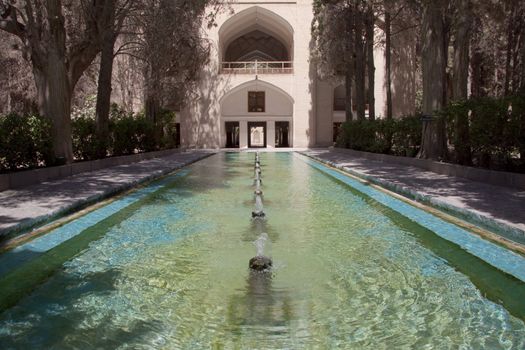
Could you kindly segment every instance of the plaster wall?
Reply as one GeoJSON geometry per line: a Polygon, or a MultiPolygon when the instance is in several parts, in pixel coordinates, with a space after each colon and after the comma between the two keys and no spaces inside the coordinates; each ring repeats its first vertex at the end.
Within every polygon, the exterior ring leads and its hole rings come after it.
{"type": "MultiPolygon", "coordinates": [[[[200,81],[198,89],[181,111],[181,142],[183,146],[193,148],[219,148],[225,145],[224,121],[240,121],[240,133],[247,132],[247,121],[266,121],[268,138],[275,133],[275,121],[289,121],[291,129],[290,136],[291,145],[295,147],[327,146],[332,144],[333,123],[345,121],[345,111],[334,111],[334,88],[342,82],[320,81],[317,76],[316,69],[310,62],[311,32],[311,24],[313,17],[312,0],[285,1],[281,0],[261,0],[257,1],[238,1],[231,4],[233,14],[228,10],[219,14],[216,20],[218,26],[203,29],[203,33],[212,44],[209,64],[202,68],[200,81]],[[241,36],[259,29],[279,40],[289,52],[290,57],[293,62],[293,72],[268,74],[259,72],[221,74],[221,62],[229,45],[241,36]],[[266,90],[266,113],[247,113],[247,91],[266,90]]],[[[385,87],[384,50],[378,46],[375,50],[375,102],[376,114],[379,118],[385,115],[385,87]]],[[[403,81],[414,77],[397,73],[393,78],[395,82],[394,105],[407,94],[411,92],[410,82],[403,81]]],[[[400,113],[412,109],[412,103],[404,101],[396,112],[400,113]]],[[[413,67],[401,64],[406,55],[399,58],[395,64],[400,66],[396,73],[413,67]]],[[[247,147],[247,142],[241,136],[240,147],[247,147]]],[[[268,139],[267,143],[270,148],[272,142],[268,139]]],[[[379,28],[375,34],[380,35],[379,28]]]]}

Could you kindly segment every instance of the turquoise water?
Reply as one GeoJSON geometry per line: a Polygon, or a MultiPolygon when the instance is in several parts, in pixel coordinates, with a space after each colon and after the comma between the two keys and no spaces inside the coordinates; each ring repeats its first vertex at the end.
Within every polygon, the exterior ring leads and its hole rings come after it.
{"type": "MultiPolygon", "coordinates": [[[[253,154],[218,154],[191,166],[184,175],[171,178],[164,187],[82,233],[81,237],[93,240],[29,295],[0,315],[0,348],[109,349],[285,349],[426,348],[525,349],[525,326],[523,318],[525,298],[523,282],[505,274],[414,222],[328,176],[291,154],[267,153],[261,155],[264,201],[267,220],[261,224],[250,219],[253,206],[253,154]],[[251,274],[247,268],[249,259],[256,253],[253,242],[264,230],[272,243],[266,246],[266,253],[273,257],[275,269],[270,276],[251,274]]],[[[59,259],[60,246],[54,254],[59,259]]]]}

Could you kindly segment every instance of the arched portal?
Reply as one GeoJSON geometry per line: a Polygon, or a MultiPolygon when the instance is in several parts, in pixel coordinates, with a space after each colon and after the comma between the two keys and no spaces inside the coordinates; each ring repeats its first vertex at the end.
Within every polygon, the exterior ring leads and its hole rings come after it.
{"type": "Polygon", "coordinates": [[[244,148],[249,147],[292,147],[292,129],[294,101],[290,95],[280,88],[270,83],[257,79],[237,86],[226,93],[220,100],[221,122],[223,132],[221,136],[222,147],[244,148]]]}
{"type": "Polygon", "coordinates": [[[236,14],[222,25],[219,31],[219,47],[222,74],[232,72],[244,74],[285,73],[291,73],[293,69],[293,28],[285,19],[273,12],[258,6],[253,6],[236,14]]]}

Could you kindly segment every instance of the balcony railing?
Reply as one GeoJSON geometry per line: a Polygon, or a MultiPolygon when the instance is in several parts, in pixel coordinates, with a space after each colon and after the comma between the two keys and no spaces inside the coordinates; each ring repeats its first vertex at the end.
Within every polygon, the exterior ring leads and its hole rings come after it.
{"type": "Polygon", "coordinates": [[[293,61],[255,61],[247,61],[225,62],[221,62],[221,73],[224,74],[232,73],[241,74],[289,74],[293,73],[293,61]]]}

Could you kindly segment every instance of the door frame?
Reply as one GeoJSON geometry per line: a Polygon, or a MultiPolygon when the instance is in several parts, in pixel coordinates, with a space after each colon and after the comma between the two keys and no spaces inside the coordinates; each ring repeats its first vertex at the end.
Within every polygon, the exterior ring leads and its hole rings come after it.
{"type": "Polygon", "coordinates": [[[251,122],[250,120],[247,124],[247,128],[248,148],[266,148],[267,146],[267,122],[265,121],[258,121],[251,122]],[[264,145],[262,146],[252,146],[251,143],[251,127],[263,127],[264,139],[264,145]]]}
{"type": "Polygon", "coordinates": [[[241,138],[240,131],[240,122],[238,121],[226,121],[224,125],[226,127],[224,128],[226,135],[226,143],[225,147],[228,148],[240,148],[240,136],[241,138]],[[237,140],[237,144],[236,146],[228,145],[228,126],[231,125],[235,128],[235,127],[239,128],[239,134],[237,140]]]}
{"type": "Polygon", "coordinates": [[[275,124],[275,136],[277,137],[278,124],[286,124],[287,126],[286,125],[287,130],[286,137],[287,144],[284,146],[278,146],[276,141],[275,143],[275,147],[278,148],[284,147],[285,148],[290,147],[290,124],[292,124],[288,121],[276,121],[275,124]]]}

